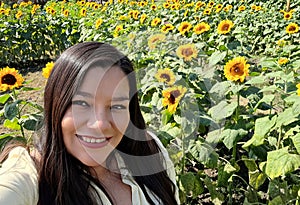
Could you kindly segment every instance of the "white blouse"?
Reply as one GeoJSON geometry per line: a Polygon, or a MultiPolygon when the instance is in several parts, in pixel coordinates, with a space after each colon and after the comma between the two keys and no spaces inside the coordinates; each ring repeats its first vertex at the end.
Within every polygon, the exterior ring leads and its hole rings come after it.
{"type": "MultiPolygon", "coordinates": [[[[4,162],[0,168],[0,204],[15,205],[36,205],[38,200],[38,179],[36,167],[34,162],[25,148],[21,147],[15,147],[9,154],[8,158],[4,162]]],[[[132,199],[132,205],[147,205],[148,203],[144,194],[142,190],[138,185],[132,176],[129,175],[127,169],[120,169],[123,183],[127,184],[131,187],[132,199]]],[[[165,168],[172,182],[176,185],[175,175],[175,172],[173,164],[169,157],[168,153],[160,141],[155,135],[150,133],[157,143],[160,149],[165,160],[165,168]]],[[[97,191],[102,200],[103,205],[111,205],[109,200],[100,188],[92,184],[97,191]]],[[[152,193],[148,189],[148,193],[152,200],[156,202],[156,204],[162,204],[162,202],[152,193]]],[[[117,157],[117,162],[119,167],[125,167],[124,162],[121,157],[117,157]]],[[[175,195],[178,204],[180,204],[178,190],[177,186],[176,186],[175,195]]]]}
{"type": "Polygon", "coordinates": [[[5,160],[0,168],[0,205],[36,205],[38,200],[38,185],[37,172],[34,161],[33,161],[28,152],[24,147],[17,147],[10,151],[7,159],[5,160]]]}

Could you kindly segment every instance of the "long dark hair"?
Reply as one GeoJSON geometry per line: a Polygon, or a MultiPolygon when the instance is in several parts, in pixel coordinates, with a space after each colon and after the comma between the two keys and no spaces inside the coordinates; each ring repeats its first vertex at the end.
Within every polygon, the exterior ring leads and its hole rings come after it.
{"type": "Polygon", "coordinates": [[[61,124],[62,119],[84,75],[88,69],[95,63],[102,68],[114,66],[118,66],[127,76],[130,87],[130,102],[129,106],[130,118],[130,123],[121,141],[116,149],[123,159],[127,168],[143,191],[149,203],[154,204],[147,191],[148,189],[153,193],[165,204],[177,204],[175,197],[175,186],[166,173],[157,143],[147,135],[145,123],[139,106],[135,75],[133,71],[133,66],[129,59],[112,46],[110,45],[98,42],[84,42],[71,47],[61,54],[57,60],[45,87],[44,106],[45,128],[44,126],[45,138],[42,153],[39,178],[39,205],[64,205],[68,204],[72,205],[95,204],[101,199],[95,199],[96,195],[91,192],[93,188],[90,184],[91,181],[95,184],[110,198],[98,179],[92,177],[90,168],[85,165],[68,153],[64,145],[61,124]],[[129,156],[149,156],[147,162],[129,156]],[[143,175],[145,169],[149,172],[143,175]]]}

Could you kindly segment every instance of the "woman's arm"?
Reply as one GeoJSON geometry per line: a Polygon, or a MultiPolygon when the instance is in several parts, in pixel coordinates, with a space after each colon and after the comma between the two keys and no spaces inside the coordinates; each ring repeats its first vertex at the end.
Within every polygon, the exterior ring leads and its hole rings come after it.
{"type": "Polygon", "coordinates": [[[0,168],[0,204],[19,205],[33,205],[37,204],[38,197],[38,193],[37,191],[38,187],[37,182],[37,172],[34,161],[33,161],[28,152],[24,147],[19,146],[14,148],[10,151],[8,156],[6,160],[2,164],[0,168]]]}

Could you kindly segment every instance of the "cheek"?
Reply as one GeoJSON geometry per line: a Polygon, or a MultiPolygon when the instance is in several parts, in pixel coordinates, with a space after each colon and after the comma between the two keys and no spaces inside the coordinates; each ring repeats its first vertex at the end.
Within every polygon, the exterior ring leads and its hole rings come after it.
{"type": "Polygon", "coordinates": [[[124,134],[128,126],[130,119],[129,111],[128,113],[118,114],[113,114],[113,119],[114,125],[120,133],[124,134]]]}
{"type": "Polygon", "coordinates": [[[74,125],[74,119],[71,111],[69,109],[64,116],[61,122],[62,131],[63,137],[63,139],[66,145],[67,145],[70,140],[71,140],[70,136],[73,136],[75,132],[76,129],[74,125]]]}

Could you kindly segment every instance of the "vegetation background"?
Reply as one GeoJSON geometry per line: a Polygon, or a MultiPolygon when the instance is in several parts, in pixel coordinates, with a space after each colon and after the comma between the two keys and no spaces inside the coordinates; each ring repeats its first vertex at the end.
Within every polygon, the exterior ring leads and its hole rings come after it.
{"type": "Polygon", "coordinates": [[[94,40],[111,43],[127,54],[134,62],[139,82],[139,92],[143,113],[149,128],[156,133],[167,148],[175,164],[181,204],[299,204],[300,191],[300,145],[299,122],[300,106],[299,97],[300,93],[299,76],[300,61],[299,26],[300,15],[299,0],[290,1],[280,0],[258,1],[254,0],[196,1],[183,0],[153,1],[131,1],[117,0],[104,3],[77,1],[50,1],[37,3],[4,1],[0,3],[0,87],[1,128],[0,143],[1,148],[9,139],[16,138],[32,144],[36,134],[42,131],[42,105],[43,87],[55,59],[66,48],[78,42],[94,40]]]}

